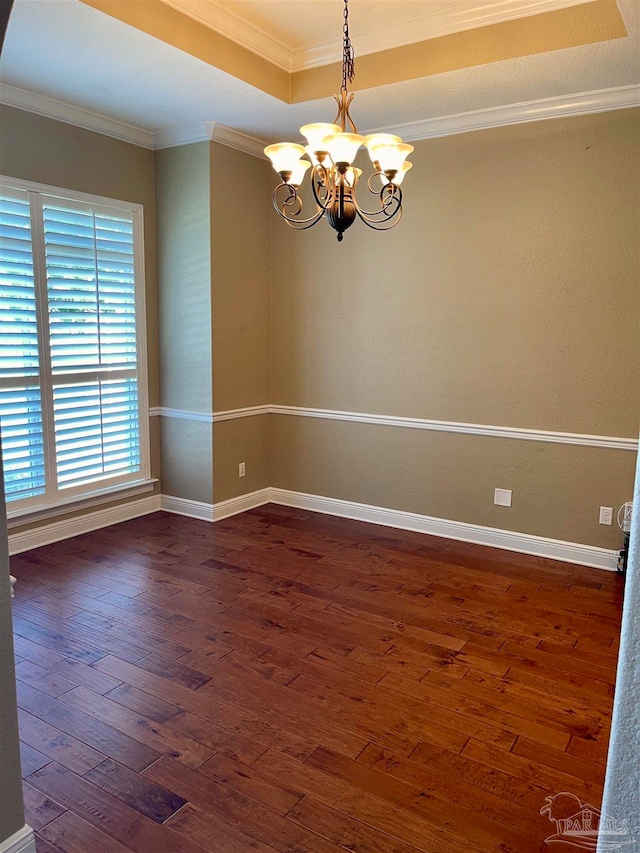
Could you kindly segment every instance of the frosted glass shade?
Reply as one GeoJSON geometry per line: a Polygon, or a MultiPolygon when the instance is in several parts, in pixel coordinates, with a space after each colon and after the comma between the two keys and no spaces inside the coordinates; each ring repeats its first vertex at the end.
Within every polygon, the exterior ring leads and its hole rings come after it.
{"type": "Polygon", "coordinates": [[[374,133],[364,137],[364,143],[368,150],[372,163],[376,159],[373,155],[373,150],[377,147],[390,144],[401,144],[402,140],[401,137],[392,134],[380,133],[374,133]]]}
{"type": "Polygon", "coordinates": [[[378,162],[382,172],[391,171],[400,171],[407,156],[414,150],[413,146],[406,144],[384,144],[380,146],[374,146],[371,153],[372,159],[378,162]]]}
{"type": "Polygon", "coordinates": [[[305,152],[304,147],[298,144],[292,143],[278,143],[267,146],[263,152],[269,157],[272,163],[274,170],[279,173],[292,171],[305,152]]]}
{"type": "Polygon", "coordinates": [[[313,152],[318,151],[327,151],[325,140],[328,136],[332,136],[341,132],[341,127],[337,125],[329,123],[311,123],[300,128],[300,133],[308,139],[309,147],[313,152]]]}
{"type": "MultiPolygon", "coordinates": [[[[397,171],[397,172],[393,179],[393,183],[397,185],[401,185],[407,172],[411,169],[413,164],[409,161],[405,161],[402,165],[401,169],[397,171]]],[[[381,175],[383,186],[390,182],[385,175],[381,175]]]]}
{"type": "Polygon", "coordinates": [[[360,147],[364,142],[364,138],[360,134],[340,132],[326,139],[325,144],[334,163],[352,163],[360,147]]]}
{"type": "Polygon", "coordinates": [[[345,175],[345,179],[347,183],[352,188],[362,173],[361,169],[355,167],[351,167],[347,169],[345,175]]]}
{"type": "Polygon", "coordinates": [[[296,162],[291,170],[291,176],[287,182],[296,186],[299,186],[303,180],[307,169],[311,167],[311,163],[309,161],[300,159],[296,162]]]}

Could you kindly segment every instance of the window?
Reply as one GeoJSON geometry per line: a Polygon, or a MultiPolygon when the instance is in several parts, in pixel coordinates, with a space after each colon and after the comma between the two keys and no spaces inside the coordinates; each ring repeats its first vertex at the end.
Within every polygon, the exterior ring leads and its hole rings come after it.
{"type": "Polygon", "coordinates": [[[36,510],[149,479],[142,256],[142,212],[139,206],[3,179],[0,188],[0,424],[6,496],[9,510],[36,510]]]}

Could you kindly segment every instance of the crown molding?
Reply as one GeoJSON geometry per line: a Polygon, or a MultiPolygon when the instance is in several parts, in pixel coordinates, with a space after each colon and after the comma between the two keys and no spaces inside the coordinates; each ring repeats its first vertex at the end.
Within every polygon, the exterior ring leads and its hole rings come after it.
{"type": "MultiPolygon", "coordinates": [[[[640,106],[640,83],[608,89],[564,95],[428,119],[400,125],[370,128],[367,132],[389,132],[399,134],[405,141],[414,141],[526,122],[575,116],[640,106]]],[[[147,148],[155,150],[206,141],[214,141],[264,159],[265,141],[216,122],[203,122],[185,127],[168,128],[154,133],[67,103],[5,84],[0,84],[0,103],[8,105],[147,148]]]]}
{"type": "MultiPolygon", "coordinates": [[[[523,5],[522,0],[496,0],[479,6],[475,3],[461,9],[459,4],[453,7],[436,9],[385,24],[358,29],[355,37],[358,56],[367,55],[426,41],[455,33],[558,10],[587,3],[594,0],[533,0],[523,5]]],[[[342,48],[339,41],[335,40],[328,44],[297,49],[291,52],[290,71],[295,72],[342,61],[342,48]]],[[[251,50],[248,42],[243,45],[251,50]]]]}
{"type": "Polygon", "coordinates": [[[266,159],[263,150],[267,142],[216,122],[202,122],[194,126],[170,128],[153,134],[153,148],[157,150],[205,141],[215,141],[232,148],[266,159]]]}
{"type": "MultiPolygon", "coordinates": [[[[530,0],[524,4],[522,0],[492,0],[479,7],[476,2],[458,3],[452,8],[440,8],[383,24],[358,26],[357,35],[358,55],[375,53],[459,32],[584,4],[594,0],[530,0]]],[[[341,61],[342,51],[340,40],[333,39],[328,43],[320,45],[310,44],[295,49],[266,30],[227,8],[216,0],[208,0],[207,4],[198,0],[163,0],[164,3],[201,24],[207,26],[235,43],[288,72],[296,72],[341,61]]]]}
{"type": "Polygon", "coordinates": [[[0,82],[0,103],[68,123],[81,128],[101,133],[114,138],[148,148],[153,148],[155,134],[144,129],[56,99],[6,84],[0,82]]]}
{"type": "Polygon", "coordinates": [[[287,72],[291,71],[292,51],[290,47],[263,29],[253,24],[241,16],[224,7],[214,0],[210,0],[205,4],[196,0],[163,0],[164,3],[194,20],[210,28],[237,44],[266,60],[287,72]]]}
{"type": "Polygon", "coordinates": [[[548,98],[489,108],[446,116],[435,117],[421,121],[372,129],[367,132],[387,132],[399,135],[406,141],[414,141],[527,122],[575,116],[640,106],[640,83],[615,88],[579,93],[554,96],[548,98]]]}

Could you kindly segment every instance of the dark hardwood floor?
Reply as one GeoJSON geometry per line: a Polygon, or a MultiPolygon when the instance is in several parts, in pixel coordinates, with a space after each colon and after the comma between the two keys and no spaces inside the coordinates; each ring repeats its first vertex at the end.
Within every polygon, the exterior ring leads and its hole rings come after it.
{"type": "Polygon", "coordinates": [[[608,740],[621,606],[620,579],[606,572],[269,505],[215,524],[159,513],[13,557],[12,570],[18,579],[14,604],[15,640],[27,821],[37,832],[39,853],[274,853],[357,851],[361,853],[526,853],[544,850],[556,826],[540,811],[547,797],[566,791],[595,806],[600,805],[608,740]]]}

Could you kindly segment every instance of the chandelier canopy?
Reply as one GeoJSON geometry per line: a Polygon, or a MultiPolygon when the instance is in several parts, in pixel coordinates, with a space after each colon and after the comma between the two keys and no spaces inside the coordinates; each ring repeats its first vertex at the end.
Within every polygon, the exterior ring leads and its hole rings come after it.
{"type": "Polygon", "coordinates": [[[413,165],[405,159],[414,149],[394,134],[376,133],[366,136],[359,135],[349,111],[354,95],[348,92],[348,85],[354,78],[354,54],[349,35],[348,0],[344,0],[343,51],[343,71],[340,92],[334,96],[339,108],[334,123],[313,123],[300,127],[300,133],[307,139],[308,145],[285,142],[267,146],[264,150],[282,181],[273,190],[273,204],[276,211],[294,230],[305,230],[316,224],[323,216],[336,231],[338,241],[342,241],[344,233],[358,217],[374,230],[388,230],[398,223],[402,215],[402,180],[413,165]],[[374,170],[367,182],[368,190],[380,200],[378,210],[364,211],[355,196],[362,170],[352,165],[361,146],[367,148],[374,170]],[[303,203],[298,191],[308,170],[316,211],[309,218],[302,218],[303,203]]]}

